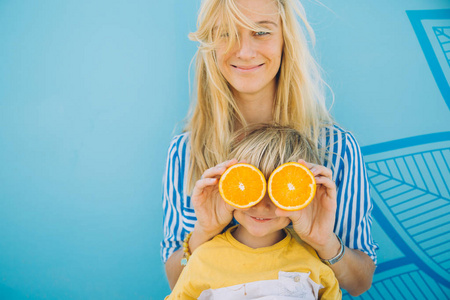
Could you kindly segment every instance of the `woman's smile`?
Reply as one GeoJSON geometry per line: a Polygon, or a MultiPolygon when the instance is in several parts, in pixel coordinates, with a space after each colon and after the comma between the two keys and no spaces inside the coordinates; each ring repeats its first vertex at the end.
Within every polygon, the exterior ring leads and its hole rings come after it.
{"type": "Polygon", "coordinates": [[[235,2],[243,9],[243,14],[257,26],[265,28],[265,31],[257,31],[237,25],[237,41],[232,45],[228,45],[229,37],[225,37],[220,45],[215,51],[218,66],[222,74],[229,84],[234,96],[242,99],[244,95],[253,95],[262,101],[267,98],[272,102],[275,94],[276,86],[276,76],[280,68],[284,42],[280,18],[276,2],[269,0],[252,1],[244,0],[239,0],[235,2]]]}
{"type": "Polygon", "coordinates": [[[260,69],[264,64],[263,62],[262,64],[246,65],[239,65],[231,64],[231,66],[237,70],[239,72],[248,73],[256,71],[260,69]]]}

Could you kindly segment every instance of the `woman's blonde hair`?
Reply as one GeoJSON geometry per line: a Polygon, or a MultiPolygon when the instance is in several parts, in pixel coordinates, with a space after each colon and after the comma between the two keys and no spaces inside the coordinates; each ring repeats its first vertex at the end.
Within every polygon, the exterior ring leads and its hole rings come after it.
{"type": "Polygon", "coordinates": [[[276,167],[288,162],[297,162],[300,158],[313,163],[319,163],[318,154],[313,143],[309,139],[290,127],[271,124],[262,124],[249,127],[239,131],[235,134],[231,144],[231,150],[228,159],[236,158],[240,161],[245,160],[245,162],[253,165],[262,171],[267,179],[276,167]]]}
{"type": "MultiPolygon", "coordinates": [[[[200,43],[196,55],[196,86],[194,98],[188,117],[188,121],[185,131],[190,131],[190,157],[187,184],[187,193],[191,192],[194,184],[205,170],[222,162],[228,157],[230,140],[235,130],[236,123],[244,127],[248,125],[240,112],[227,82],[219,70],[214,52],[218,42],[218,36],[226,32],[228,37],[228,50],[239,41],[238,26],[257,32],[263,29],[244,15],[235,0],[203,0],[199,13],[196,32],[190,34],[190,39],[200,43]]],[[[318,65],[309,51],[308,42],[300,24],[305,28],[314,43],[314,34],[305,16],[303,7],[298,0],[273,0],[277,5],[281,21],[284,43],[280,69],[277,75],[277,88],[276,97],[272,110],[274,123],[290,126],[315,143],[316,149],[320,129],[323,125],[333,123],[325,104],[324,83],[320,74],[318,65]]]]}

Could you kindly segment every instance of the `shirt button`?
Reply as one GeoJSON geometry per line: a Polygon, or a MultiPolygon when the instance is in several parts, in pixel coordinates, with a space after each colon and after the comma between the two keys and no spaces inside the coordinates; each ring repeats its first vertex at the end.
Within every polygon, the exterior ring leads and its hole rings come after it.
{"type": "Polygon", "coordinates": [[[294,279],[295,282],[299,282],[301,280],[300,276],[296,276],[294,279]]]}

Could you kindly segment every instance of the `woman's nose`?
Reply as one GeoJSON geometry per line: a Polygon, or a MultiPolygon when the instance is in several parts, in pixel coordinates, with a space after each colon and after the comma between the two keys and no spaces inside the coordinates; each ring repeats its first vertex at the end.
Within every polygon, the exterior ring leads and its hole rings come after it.
{"type": "Polygon", "coordinates": [[[237,57],[243,60],[248,60],[253,58],[256,56],[256,52],[254,46],[254,42],[251,35],[249,34],[242,34],[240,37],[239,41],[237,44],[237,49],[238,47],[236,54],[237,57]]]}

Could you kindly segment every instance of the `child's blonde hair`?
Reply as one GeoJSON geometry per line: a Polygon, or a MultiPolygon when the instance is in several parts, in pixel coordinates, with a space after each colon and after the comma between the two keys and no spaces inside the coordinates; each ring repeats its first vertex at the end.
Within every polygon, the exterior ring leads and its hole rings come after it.
{"type": "Polygon", "coordinates": [[[289,162],[296,162],[300,159],[313,163],[319,163],[318,155],[313,143],[306,137],[294,129],[289,127],[271,124],[263,124],[253,126],[241,131],[237,132],[231,145],[231,151],[228,159],[236,158],[240,161],[245,159],[245,162],[253,165],[262,171],[267,179],[275,168],[284,163],[289,162]]]}

